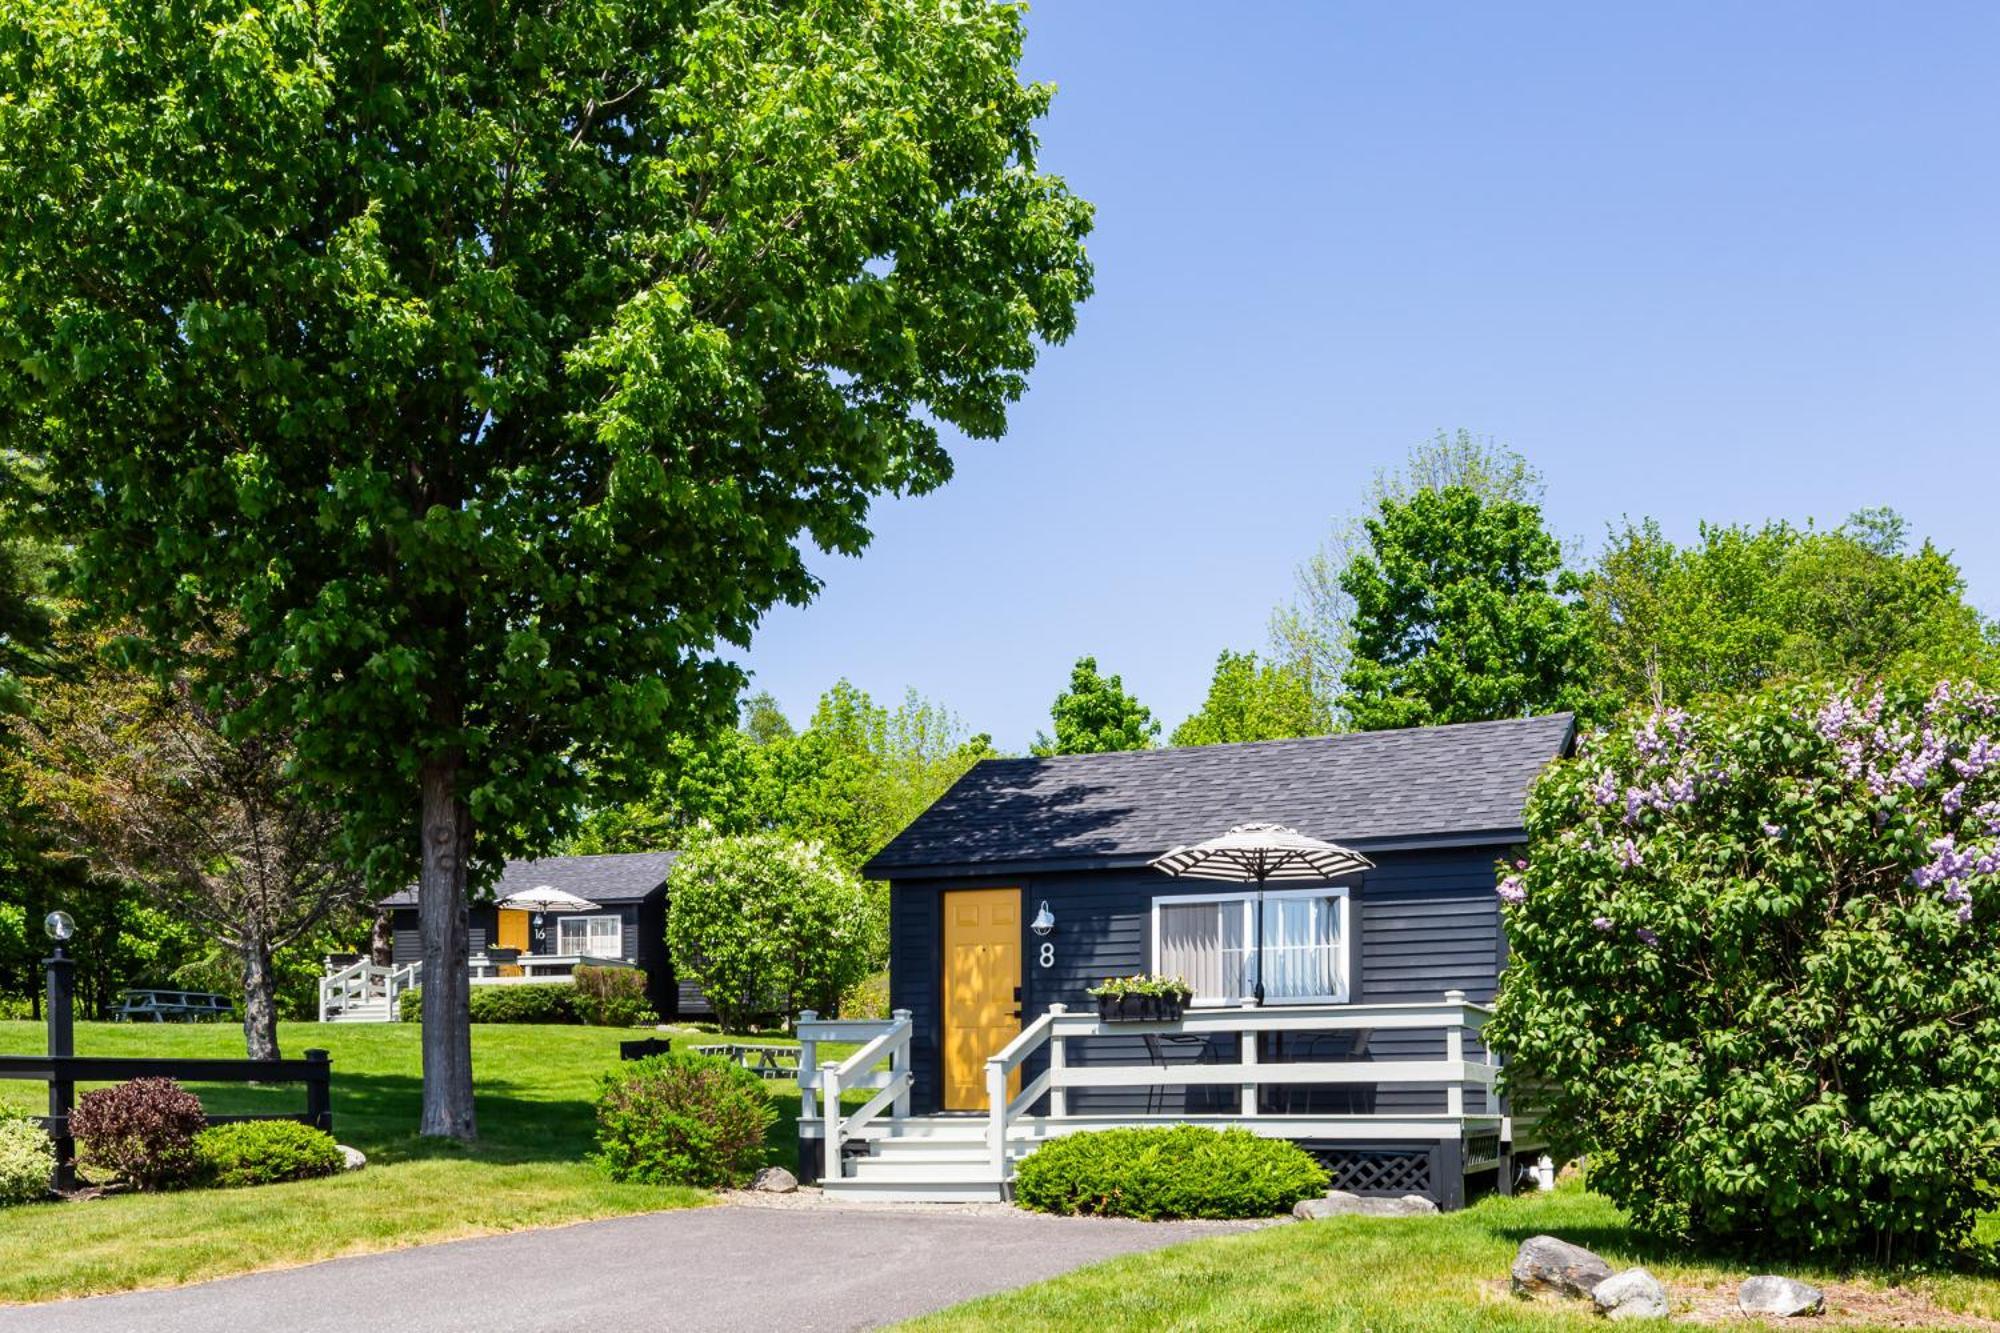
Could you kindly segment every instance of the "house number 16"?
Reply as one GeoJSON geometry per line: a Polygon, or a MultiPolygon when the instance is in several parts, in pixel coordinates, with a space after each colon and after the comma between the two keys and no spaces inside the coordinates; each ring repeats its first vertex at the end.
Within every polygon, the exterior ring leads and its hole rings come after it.
{"type": "Polygon", "coordinates": [[[1046,968],[1052,967],[1055,960],[1055,947],[1053,942],[1044,941],[1039,946],[1039,966],[1046,968]]]}

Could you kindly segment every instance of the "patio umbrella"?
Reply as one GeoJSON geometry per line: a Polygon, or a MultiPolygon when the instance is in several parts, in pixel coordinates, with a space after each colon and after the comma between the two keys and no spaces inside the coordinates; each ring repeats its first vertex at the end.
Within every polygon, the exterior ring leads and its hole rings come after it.
{"type": "Polygon", "coordinates": [[[510,894],[498,900],[497,906],[504,909],[530,911],[535,940],[545,939],[544,914],[550,912],[576,913],[596,910],[600,905],[550,885],[544,884],[510,894]]]}
{"type": "MultiPolygon", "coordinates": [[[[1264,930],[1264,890],[1269,881],[1322,881],[1372,868],[1373,863],[1354,851],[1274,823],[1254,822],[1236,825],[1223,834],[1198,844],[1177,847],[1148,863],[1169,876],[1256,884],[1257,888],[1255,931],[1261,956],[1264,930]]],[[[1260,1004],[1264,996],[1261,964],[1253,995],[1260,1004]]]]}

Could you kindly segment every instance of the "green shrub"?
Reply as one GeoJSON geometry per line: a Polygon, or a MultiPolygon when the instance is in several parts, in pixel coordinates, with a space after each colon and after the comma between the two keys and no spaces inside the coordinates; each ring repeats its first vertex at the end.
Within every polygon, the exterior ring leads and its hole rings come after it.
{"type": "Polygon", "coordinates": [[[865,885],[817,843],[798,843],[775,833],[710,838],[682,853],[671,870],[667,939],[676,970],[701,986],[726,1031],[747,1032],[762,1015],[793,1015],[808,1008],[831,1015],[844,995],[883,963],[886,951],[882,913],[865,885]]]}
{"type": "Polygon", "coordinates": [[[223,1187],[251,1186],[327,1176],[340,1173],[345,1162],[333,1137],[321,1130],[293,1121],[254,1121],[211,1126],[195,1137],[198,1177],[205,1183],[223,1187]]]}
{"type": "Polygon", "coordinates": [[[1185,1125],[1100,1131],[1067,1135],[1038,1148],[1017,1166],[1015,1200],[1022,1207],[1063,1215],[1086,1214],[1155,1220],[1185,1218],[1255,1218],[1285,1212],[1302,1199],[1317,1196],[1328,1187],[1328,1174],[1307,1152],[1288,1140],[1263,1138],[1243,1129],[1216,1130],[1185,1125]]]}
{"type": "Polygon", "coordinates": [[[83,1093],[70,1117],[71,1131],[78,1143],[78,1158],[82,1165],[113,1171],[143,1191],[173,1188],[190,1182],[197,1170],[194,1139],[207,1125],[199,1099],[169,1078],[143,1078],[83,1093]]]}
{"type": "Polygon", "coordinates": [[[646,992],[647,974],[636,968],[577,966],[573,972],[574,1008],[580,1022],[597,1026],[632,1027],[652,1020],[655,1016],[646,992]]]}
{"type": "Polygon", "coordinates": [[[2000,1173],[2000,805],[2000,700],[1967,685],[1854,691],[1788,683],[1749,697],[1634,719],[1585,743],[1538,779],[1527,806],[1528,854],[1499,880],[1511,954],[1487,1040],[1505,1052],[1517,1096],[1533,1095],[1561,1154],[1589,1153],[1591,1187],[1613,1198],[1648,1232],[1753,1250],[1900,1259],[1966,1243],[2000,1173]]]}
{"type": "MultiPolygon", "coordinates": [[[[574,985],[558,982],[527,982],[518,984],[473,986],[470,995],[470,1020],[475,1023],[518,1024],[577,1024],[580,1020],[574,985]]],[[[421,1022],[421,987],[403,991],[398,998],[399,1015],[403,1021],[421,1022]]]]}
{"type": "Polygon", "coordinates": [[[766,1131],[777,1119],[762,1079],[728,1061],[683,1052],[623,1063],[604,1077],[597,1105],[599,1160],[618,1181],[714,1187],[742,1184],[762,1164],[766,1131]]]}
{"type": "Polygon", "coordinates": [[[0,1207],[37,1200],[48,1195],[55,1163],[54,1146],[48,1135],[33,1121],[23,1118],[0,1115],[0,1207]]]}

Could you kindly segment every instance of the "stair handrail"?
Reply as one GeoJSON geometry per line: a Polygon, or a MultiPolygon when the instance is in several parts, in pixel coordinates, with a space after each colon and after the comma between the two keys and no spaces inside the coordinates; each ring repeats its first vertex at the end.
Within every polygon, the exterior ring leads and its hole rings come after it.
{"type": "MultiPolygon", "coordinates": [[[[822,1169],[824,1178],[840,1179],[842,1145],[893,1104],[893,1118],[908,1115],[912,1082],[910,1047],[914,1024],[911,1010],[895,1009],[888,1027],[839,1064],[817,1070],[816,1080],[821,1101],[824,1161],[822,1169]],[[844,1121],[840,1113],[841,1092],[859,1088],[877,1088],[876,1095],[844,1121]],[[891,1064],[885,1075],[874,1068],[886,1058],[891,1064]]],[[[801,1059],[801,1078],[805,1077],[806,1061],[801,1059]]],[[[809,1098],[811,1092],[802,1088],[802,1096],[809,1098]]]]}
{"type": "Polygon", "coordinates": [[[327,1022],[334,1006],[332,1002],[338,999],[340,1010],[349,1007],[354,981],[359,977],[364,977],[371,961],[364,957],[331,974],[322,977],[319,986],[319,1022],[327,1022]]]}
{"type": "Polygon", "coordinates": [[[989,1107],[989,1119],[987,1135],[989,1160],[997,1180],[1006,1180],[1007,1131],[1049,1088],[1053,1080],[1052,1069],[1046,1069],[1010,1100],[1007,1087],[1010,1074],[1047,1042],[1058,1018],[1068,1011],[1066,1004],[1056,1003],[1021,1031],[1019,1035],[986,1061],[986,1077],[989,1107]]]}

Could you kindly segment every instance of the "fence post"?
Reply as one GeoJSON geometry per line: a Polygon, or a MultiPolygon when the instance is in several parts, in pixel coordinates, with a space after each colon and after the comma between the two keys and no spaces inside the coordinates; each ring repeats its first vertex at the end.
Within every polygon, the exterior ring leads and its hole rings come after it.
{"type": "Polygon", "coordinates": [[[310,1067],[306,1079],[306,1112],[313,1127],[331,1134],[332,1130],[330,1083],[330,1054],[326,1049],[307,1049],[303,1054],[310,1067]]]}
{"type": "MultiPolygon", "coordinates": [[[[46,1018],[48,1055],[59,1062],[74,1056],[74,962],[67,957],[59,940],[51,957],[45,960],[47,991],[46,1018]]],[[[74,1082],[67,1068],[58,1062],[48,1085],[48,1104],[56,1161],[52,1182],[55,1189],[66,1192],[76,1189],[75,1142],[69,1128],[69,1117],[74,1105],[74,1082]]]]}
{"type": "Polygon", "coordinates": [[[1067,1065],[1066,1039],[1062,1034],[1060,1024],[1062,1018],[1068,1011],[1067,1003],[1055,1002],[1048,1005],[1048,1011],[1055,1019],[1051,1027],[1049,1065],[1051,1080],[1049,1096],[1050,1116],[1059,1118],[1067,1115],[1067,1089],[1063,1081],[1067,1065]]]}
{"type": "MultiPolygon", "coordinates": [[[[894,1009],[892,1013],[892,1020],[905,1029],[902,1040],[894,1047],[891,1057],[891,1077],[900,1080],[906,1079],[911,1073],[911,1045],[913,1022],[913,1012],[907,1009],[894,1009]]],[[[912,1092],[909,1082],[905,1081],[892,1107],[892,1118],[903,1118],[910,1114],[912,1092]]]]}
{"type": "Polygon", "coordinates": [[[1460,1008],[1451,1018],[1446,1029],[1447,1061],[1455,1067],[1451,1080],[1447,1085],[1447,1114],[1457,1118],[1464,1115],[1464,1014],[1465,992],[1461,990],[1447,990],[1444,997],[1446,1004],[1460,1008]]]}

